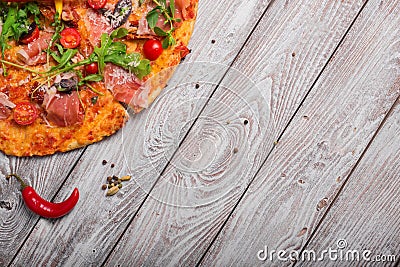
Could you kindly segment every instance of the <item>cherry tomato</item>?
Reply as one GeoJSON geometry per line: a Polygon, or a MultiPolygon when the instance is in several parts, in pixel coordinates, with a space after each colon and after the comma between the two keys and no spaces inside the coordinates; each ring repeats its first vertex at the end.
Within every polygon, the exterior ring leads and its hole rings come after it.
{"type": "Polygon", "coordinates": [[[86,65],[85,66],[85,70],[86,74],[94,74],[98,73],[98,64],[97,62],[93,62],[93,63],[86,65]]]}
{"type": "Polygon", "coordinates": [[[157,59],[162,53],[163,51],[162,44],[159,40],[155,40],[151,39],[152,40],[148,40],[144,43],[143,50],[144,54],[146,58],[152,61],[157,59]]]}
{"type": "Polygon", "coordinates": [[[99,9],[104,8],[107,2],[107,0],[88,0],[88,3],[91,8],[95,9],[99,9]]]}
{"type": "Polygon", "coordinates": [[[16,123],[20,125],[29,125],[33,123],[35,121],[38,116],[37,108],[31,103],[29,102],[23,102],[16,104],[16,107],[14,108],[14,112],[13,117],[16,123]]]}
{"type": "Polygon", "coordinates": [[[37,28],[37,25],[31,34],[29,34],[20,40],[20,42],[24,44],[28,44],[34,41],[34,40],[38,39],[40,32],[38,26],[37,28]]]}
{"type": "Polygon", "coordinates": [[[80,33],[75,29],[73,28],[65,28],[61,33],[61,37],[60,41],[62,45],[66,48],[71,49],[78,47],[80,45],[81,39],[80,33]]]}

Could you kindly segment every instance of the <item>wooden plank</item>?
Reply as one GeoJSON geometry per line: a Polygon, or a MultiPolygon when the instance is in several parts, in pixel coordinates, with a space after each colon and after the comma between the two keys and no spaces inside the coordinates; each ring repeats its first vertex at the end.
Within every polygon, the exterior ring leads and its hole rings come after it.
{"type": "MultiPolygon", "coordinates": [[[[314,251],[319,255],[324,248],[338,249],[337,242],[343,249],[343,261],[349,265],[352,258],[348,251],[357,250],[354,258],[359,257],[359,262],[373,266],[381,266],[385,264],[389,266],[395,266],[396,261],[400,260],[400,219],[398,215],[400,211],[400,166],[400,105],[397,105],[379,133],[364,156],[341,193],[335,201],[315,235],[305,249],[314,251]],[[363,254],[365,250],[371,250],[371,255],[363,254]],[[375,261],[369,263],[363,256],[375,261]]],[[[323,266],[334,266],[336,262],[326,259],[323,266]]]]}
{"type": "MultiPolygon", "coordinates": [[[[319,74],[360,9],[362,5],[362,1],[275,1],[267,12],[234,65],[242,74],[232,70],[217,91],[158,183],[124,236],[105,265],[119,264],[128,266],[133,264],[154,265],[195,265],[202,256],[244,191],[246,187],[262,164],[273,144],[319,74]],[[247,80],[254,80],[258,85],[258,89],[247,80]]],[[[243,238],[250,240],[259,233],[252,233],[243,238]]],[[[226,265],[223,261],[209,266],[226,265]]],[[[237,239],[236,245],[242,246],[237,239]]],[[[241,254],[230,255],[240,257],[241,254]]]]}
{"type": "MultiPolygon", "coordinates": [[[[268,247],[269,254],[272,250],[299,251],[308,239],[325,212],[327,207],[334,197],[372,138],[390,108],[400,93],[399,80],[400,63],[398,58],[400,2],[396,1],[380,1],[374,0],[368,2],[365,8],[306,100],[294,118],[258,175],[204,257],[201,266],[236,265],[256,265],[271,264],[268,258],[265,262],[258,259],[257,254],[268,247]]],[[[292,263],[279,261],[275,255],[274,264],[285,265],[292,263]]],[[[381,241],[386,242],[383,237],[381,241]]]]}
{"type": "MultiPolygon", "coordinates": [[[[55,199],[60,200],[67,196],[74,186],[80,188],[81,198],[75,210],[68,216],[60,220],[54,221],[41,220],[36,227],[14,263],[18,265],[36,265],[61,263],[78,265],[89,263],[97,265],[103,261],[145,197],[146,190],[150,188],[169,159],[165,156],[154,164],[149,162],[148,154],[152,150],[146,146],[148,137],[157,135],[157,129],[147,123],[152,120],[159,120],[167,109],[161,105],[154,105],[151,109],[131,118],[125,129],[114,136],[98,144],[90,146],[75,169],[70,178],[55,199]],[[141,166],[147,178],[138,177],[123,189],[121,194],[112,198],[105,198],[103,192],[99,189],[107,176],[112,174],[121,175],[129,173],[129,168],[124,165],[126,158],[133,160],[134,166],[141,166]],[[116,164],[115,169],[110,169],[110,163],[106,166],[100,165],[103,159],[116,164]]],[[[176,119],[175,124],[187,125],[191,118],[196,116],[212,91],[215,84],[221,79],[270,1],[263,0],[241,1],[210,1],[200,1],[198,19],[190,46],[194,51],[185,60],[186,64],[180,66],[177,74],[170,83],[171,92],[175,84],[187,84],[179,93],[175,95],[166,91],[161,98],[169,102],[170,107],[182,103],[182,99],[190,100],[187,117],[182,113],[176,119]],[[200,91],[190,81],[207,80],[200,91]],[[192,67],[192,61],[207,62],[214,62],[219,64],[200,63],[192,67]],[[202,70],[195,73],[192,68],[202,70]],[[216,40],[215,44],[210,40],[216,40]]],[[[58,189],[60,182],[50,180],[45,183],[40,181],[49,192],[49,187],[58,189]]],[[[13,232],[5,241],[10,244],[17,238],[18,232],[13,232]]],[[[184,133],[170,131],[170,135],[183,137],[184,133]]],[[[19,213],[13,216],[22,220],[24,215],[19,213]]],[[[25,224],[25,229],[32,229],[32,224],[25,224]]],[[[14,254],[10,253],[6,258],[10,260],[14,254]]],[[[21,241],[27,236],[21,234],[21,241]]]]}

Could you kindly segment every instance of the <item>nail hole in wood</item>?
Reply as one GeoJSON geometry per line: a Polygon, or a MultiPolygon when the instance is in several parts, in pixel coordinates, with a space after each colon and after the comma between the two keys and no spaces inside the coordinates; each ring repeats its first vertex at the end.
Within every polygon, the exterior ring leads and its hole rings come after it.
{"type": "Polygon", "coordinates": [[[308,229],[309,228],[305,227],[297,234],[297,237],[303,236],[307,231],[308,229]]]}
{"type": "Polygon", "coordinates": [[[244,125],[246,125],[250,122],[248,120],[244,120],[244,125]]]}
{"type": "Polygon", "coordinates": [[[328,198],[322,198],[324,199],[320,200],[316,207],[317,211],[319,211],[328,205],[328,198]]]}

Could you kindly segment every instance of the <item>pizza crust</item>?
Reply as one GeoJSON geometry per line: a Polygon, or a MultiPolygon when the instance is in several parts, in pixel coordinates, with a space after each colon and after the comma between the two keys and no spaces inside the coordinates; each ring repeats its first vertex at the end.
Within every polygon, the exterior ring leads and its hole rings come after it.
{"type": "MultiPolygon", "coordinates": [[[[180,51],[174,48],[180,45],[188,46],[192,33],[194,29],[196,18],[192,19],[193,20],[184,21],[180,27],[175,31],[174,36],[177,41],[177,45],[168,49],[169,50],[164,50],[163,54],[153,63],[151,76],[144,86],[150,86],[150,90],[148,98],[148,105],[154,102],[155,99],[159,96],[162,91],[167,85],[167,83],[173,75],[177,67],[182,60],[181,56],[180,51]]],[[[138,113],[145,108],[137,106],[134,105],[130,105],[135,113],[138,113]]],[[[194,12],[197,14],[197,4],[194,12]]]]}
{"type": "Polygon", "coordinates": [[[44,119],[37,119],[34,124],[27,126],[22,126],[18,125],[13,121],[12,116],[6,120],[0,120],[0,149],[6,154],[16,156],[31,156],[36,155],[40,156],[52,154],[56,152],[64,152],[79,148],[99,141],[105,137],[111,135],[120,129],[128,119],[128,115],[126,111],[120,103],[114,100],[111,94],[107,92],[107,95],[99,99],[95,106],[87,108],[83,124],[69,127],[59,127],[49,126],[44,119]]]}

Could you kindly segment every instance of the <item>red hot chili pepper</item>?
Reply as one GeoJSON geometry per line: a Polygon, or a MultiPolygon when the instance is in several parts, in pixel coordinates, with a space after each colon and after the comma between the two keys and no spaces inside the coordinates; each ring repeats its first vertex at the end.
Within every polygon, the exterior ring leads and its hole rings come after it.
{"type": "Polygon", "coordinates": [[[58,218],[63,216],[69,213],[75,206],[78,201],[79,197],[79,192],[76,187],[70,197],[63,202],[59,203],[54,203],[47,201],[40,197],[34,189],[30,186],[26,185],[22,179],[18,175],[14,174],[7,175],[7,179],[13,177],[17,178],[21,185],[22,195],[25,203],[28,208],[35,213],[43,217],[50,218],[58,218]]]}

